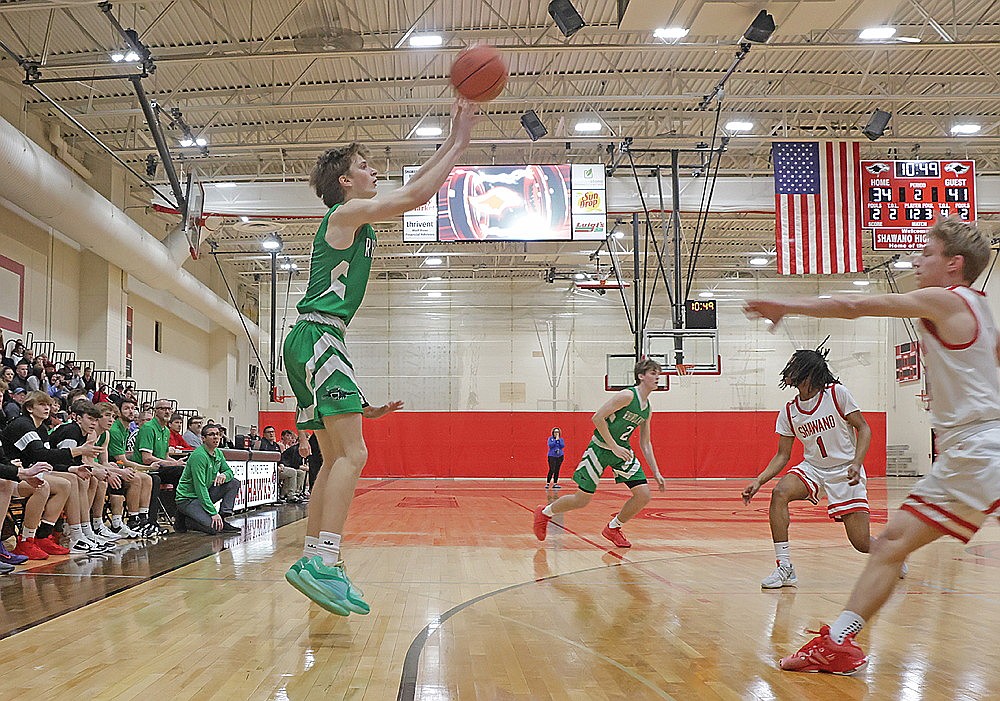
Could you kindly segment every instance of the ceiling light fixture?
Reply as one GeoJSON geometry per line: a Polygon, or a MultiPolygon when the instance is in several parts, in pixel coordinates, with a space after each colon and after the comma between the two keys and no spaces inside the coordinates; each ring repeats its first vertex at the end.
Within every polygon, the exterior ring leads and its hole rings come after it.
{"type": "Polygon", "coordinates": [[[860,287],[866,287],[870,285],[870,280],[860,279],[859,280],[855,280],[853,281],[853,285],[860,287]]]}
{"type": "Polygon", "coordinates": [[[602,127],[601,122],[577,122],[574,128],[578,132],[596,132],[601,131],[602,127]]]}
{"type": "Polygon", "coordinates": [[[415,131],[416,136],[421,137],[436,137],[442,135],[442,130],[440,127],[432,126],[425,126],[421,127],[418,127],[415,131]]]}
{"type": "Polygon", "coordinates": [[[701,298],[714,298],[714,292],[710,291],[701,291],[698,296],[701,298]]]}
{"type": "Polygon", "coordinates": [[[768,265],[770,261],[769,258],[761,256],[757,256],[749,259],[749,263],[753,266],[764,266],[768,265]]]}
{"type": "Polygon", "coordinates": [[[726,131],[735,132],[742,132],[751,131],[754,126],[754,122],[744,121],[730,121],[724,127],[726,131]]]}
{"type": "Polygon", "coordinates": [[[663,40],[671,40],[675,41],[685,37],[689,32],[689,30],[683,27],[673,26],[675,27],[661,27],[654,30],[654,37],[663,40]]]}
{"type": "Polygon", "coordinates": [[[429,257],[424,260],[426,265],[431,266],[437,266],[443,264],[443,259],[439,257],[429,257]]]}
{"type": "Polygon", "coordinates": [[[961,124],[956,124],[952,126],[951,133],[955,135],[970,135],[978,133],[981,129],[981,125],[970,123],[965,123],[961,124]]]}
{"type": "Polygon", "coordinates": [[[896,28],[887,26],[865,28],[867,29],[861,31],[858,38],[862,40],[886,40],[892,38],[896,32],[896,28]]]}
{"type": "Polygon", "coordinates": [[[282,239],[276,234],[270,234],[261,241],[261,246],[264,250],[273,252],[282,249],[282,239]]]}
{"type": "Polygon", "coordinates": [[[425,48],[438,47],[443,44],[443,38],[441,35],[433,34],[414,34],[409,39],[409,46],[416,48],[425,48]]]}
{"type": "Polygon", "coordinates": [[[428,297],[433,298],[438,298],[442,297],[442,293],[439,291],[432,291],[428,292],[428,297]]]}
{"type": "Polygon", "coordinates": [[[897,260],[892,263],[892,267],[896,269],[912,269],[913,265],[912,261],[906,260],[897,260]]]}

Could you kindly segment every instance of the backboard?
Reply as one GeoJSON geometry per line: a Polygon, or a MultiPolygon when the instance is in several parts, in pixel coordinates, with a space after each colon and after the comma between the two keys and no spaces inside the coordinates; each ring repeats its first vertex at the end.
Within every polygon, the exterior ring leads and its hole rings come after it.
{"type": "MultiPolygon", "coordinates": [[[[635,379],[633,373],[636,361],[634,354],[607,354],[606,359],[606,366],[605,387],[606,391],[618,391],[635,385],[635,379]]],[[[668,391],[670,386],[670,378],[666,373],[659,375],[658,384],[656,391],[668,391]]],[[[649,356],[662,365],[666,359],[662,356],[649,356]]]]}
{"type": "Polygon", "coordinates": [[[188,174],[185,193],[186,203],[183,214],[183,230],[188,242],[190,254],[193,260],[198,260],[204,220],[204,209],[205,193],[200,174],[193,168],[188,174]]]}
{"type": "Polygon", "coordinates": [[[678,375],[677,364],[685,366],[685,374],[696,375],[721,375],[721,358],[719,352],[718,329],[665,329],[663,330],[647,330],[644,334],[644,347],[647,354],[655,359],[665,358],[666,362],[662,362],[665,375],[678,375]]]}

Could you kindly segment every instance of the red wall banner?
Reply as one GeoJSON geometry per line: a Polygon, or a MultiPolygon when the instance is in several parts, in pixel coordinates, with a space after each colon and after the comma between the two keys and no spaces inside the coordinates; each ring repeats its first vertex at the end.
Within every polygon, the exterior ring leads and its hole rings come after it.
{"type": "MultiPolygon", "coordinates": [[[[543,480],[547,470],[547,439],[553,427],[560,427],[567,446],[561,476],[570,477],[594,430],[588,412],[401,412],[364,423],[364,433],[370,456],[363,477],[505,478],[533,476],[543,480]]],[[[778,447],[774,429],[777,412],[654,412],[651,423],[653,449],[663,475],[670,478],[754,477],[764,468],[778,447]]],[[[886,464],[886,413],[868,412],[864,413],[874,435],[865,465],[868,476],[884,476],[886,464]]],[[[278,431],[294,427],[294,412],[260,412],[259,427],[274,425],[278,431]]],[[[801,446],[796,440],[791,465],[801,460],[801,446]]]]}

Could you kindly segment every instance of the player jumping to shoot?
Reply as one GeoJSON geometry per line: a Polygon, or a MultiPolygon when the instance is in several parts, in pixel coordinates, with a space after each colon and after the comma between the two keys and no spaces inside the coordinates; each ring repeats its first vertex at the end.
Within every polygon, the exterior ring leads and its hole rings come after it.
{"type": "Polygon", "coordinates": [[[311,494],[303,555],[286,573],[286,581],[326,610],[338,615],[367,614],[371,608],[347,577],[340,555],[342,533],[359,476],[368,456],[362,433],[362,398],[344,340],[346,329],[363,301],[377,238],[370,222],[394,219],[430,200],[438,191],[469,144],[476,110],[468,101],[457,100],[453,109],[450,135],[423,167],[403,187],[381,194],[376,194],[376,171],[368,161],[366,148],[358,144],[328,150],[319,157],[309,182],[328,208],[313,242],[309,280],[305,295],[297,306],[299,317],[284,343],[283,354],[288,379],[296,398],[301,447],[309,443],[303,431],[314,430],[324,460],[311,494]]]}
{"type": "Polygon", "coordinates": [[[622,525],[638,513],[650,501],[651,493],[641,465],[632,452],[629,439],[636,427],[640,429],[640,447],[648,462],[660,490],[664,491],[664,481],[658,468],[651,444],[649,395],[655,390],[661,366],[653,360],[645,359],[636,363],[634,370],[635,386],[618,392],[611,398],[592,416],[595,432],[573,476],[578,488],[577,493],[564,495],[547,506],[538,506],[534,513],[534,533],[539,540],[545,540],[548,523],[553,515],[585,507],[590,503],[605,468],[611,467],[616,483],[623,483],[630,489],[632,496],[603,530],[602,535],[618,547],[632,547],[621,530],[622,525]]]}
{"type": "Polygon", "coordinates": [[[868,660],[854,638],[887,601],[896,584],[898,571],[909,554],[947,534],[966,543],[988,518],[1000,515],[1000,378],[996,369],[1000,359],[1000,337],[985,295],[970,287],[989,262],[990,240],[973,226],[954,218],[937,222],[928,232],[928,242],[914,261],[918,289],[908,293],[822,299],[750,300],[744,309],[749,316],[767,318],[776,326],[785,315],[852,319],[866,316],[920,319],[921,344],[931,395],[931,420],[939,453],[928,475],[918,481],[872,547],[869,558],[842,613],[796,653],[779,661],[782,670],[850,674],[864,668],[868,660]]]}
{"type": "Polygon", "coordinates": [[[825,494],[829,517],[843,522],[848,538],[856,550],[867,554],[870,547],[870,521],[863,461],[871,443],[871,430],[851,394],[832,374],[826,362],[827,350],[797,350],[781,372],[780,388],[796,387],[799,394],[779,412],[775,430],[779,437],[777,452],[762,473],[743,490],[742,497],[745,504],[769,481],[783,470],[789,461],[796,436],[803,444],[804,461],[791,469],[778,483],[771,494],[769,518],[777,565],[774,571],[760,583],[765,590],[797,585],[797,577],[791,561],[788,538],[789,526],[789,501],[808,500],[817,505],[825,494]]]}

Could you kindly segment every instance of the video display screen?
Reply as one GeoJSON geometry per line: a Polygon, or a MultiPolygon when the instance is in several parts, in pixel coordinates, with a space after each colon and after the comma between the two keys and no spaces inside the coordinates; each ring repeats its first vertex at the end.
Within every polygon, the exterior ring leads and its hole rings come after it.
{"type": "MultiPolygon", "coordinates": [[[[603,240],[606,235],[606,207],[604,165],[559,164],[545,165],[461,166],[454,168],[435,199],[404,215],[404,242],[513,241],[546,241],[603,240]]],[[[404,169],[404,183],[417,170],[404,169]]]]}

